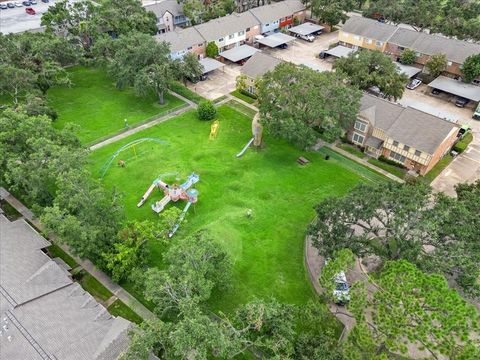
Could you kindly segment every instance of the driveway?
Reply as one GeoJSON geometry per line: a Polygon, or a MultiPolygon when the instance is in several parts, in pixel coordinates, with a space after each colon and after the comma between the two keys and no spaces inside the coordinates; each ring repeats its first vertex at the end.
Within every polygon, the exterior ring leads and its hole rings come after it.
{"type": "Polygon", "coordinates": [[[225,65],[222,69],[215,70],[208,75],[208,79],[204,81],[201,81],[195,84],[188,84],[188,87],[202,96],[208,99],[213,100],[222,96],[226,95],[235,90],[236,86],[236,79],[240,72],[241,66],[239,65],[230,63],[225,65]]]}
{"type": "Polygon", "coordinates": [[[456,107],[454,103],[456,97],[443,93],[438,96],[431,95],[429,86],[422,85],[414,91],[406,90],[403,97],[399,101],[402,105],[406,105],[460,124],[469,124],[472,128],[473,140],[466,151],[453,160],[431,184],[434,190],[438,192],[442,191],[448,195],[455,196],[455,192],[454,188],[456,184],[465,182],[471,183],[480,178],[480,121],[472,119],[475,104],[471,102],[464,108],[456,107]]]}
{"type": "Polygon", "coordinates": [[[313,68],[320,71],[332,71],[332,61],[318,58],[320,51],[328,49],[330,44],[338,41],[338,32],[333,32],[331,33],[325,33],[318,36],[315,39],[312,43],[299,39],[297,39],[285,49],[269,49],[269,48],[262,50],[266,53],[283,60],[291,62],[298,65],[302,64],[313,68]]]}

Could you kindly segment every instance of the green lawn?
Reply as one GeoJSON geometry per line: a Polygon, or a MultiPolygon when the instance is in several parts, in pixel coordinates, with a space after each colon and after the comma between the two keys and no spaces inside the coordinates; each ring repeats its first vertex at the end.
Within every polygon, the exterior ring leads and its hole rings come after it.
{"type": "Polygon", "coordinates": [[[68,254],[61,248],[57,245],[53,244],[47,248],[48,254],[53,258],[58,257],[62,259],[65,263],[69,265],[72,269],[78,266],[77,262],[68,254]]]}
{"type": "MultiPolygon", "coordinates": [[[[125,169],[113,165],[102,179],[106,187],[115,187],[124,193],[128,219],[157,219],[149,206],[162,196],[157,190],[140,209],[136,205],[153,180],[161,174],[179,174],[165,176],[168,182],[181,182],[193,171],[199,174],[201,178],[197,186],[200,193],[198,203],[190,211],[185,222],[171,241],[206,227],[220,245],[231,255],[234,265],[231,287],[222,293],[213,294],[210,306],[214,310],[231,311],[239,305],[255,298],[268,298],[272,296],[289,303],[303,303],[314,295],[304,268],[303,253],[305,229],[314,216],[313,206],[325,197],[343,195],[358,183],[372,181],[378,182],[385,181],[384,177],[327,149],[320,153],[302,152],[283,141],[265,137],[265,149],[259,152],[250,149],[240,158],[235,157],[251,137],[251,119],[224,105],[217,110],[220,126],[216,140],[209,140],[211,122],[198,121],[195,112],[190,112],[100,149],[91,154],[92,174],[98,177],[100,168],[111,155],[123,145],[135,139],[149,137],[169,141],[166,145],[148,142],[137,146],[135,155],[130,148],[120,156],[127,161],[125,169]],[[306,166],[300,166],[295,160],[300,156],[304,156],[312,162],[306,166]],[[252,209],[254,215],[250,218],[246,217],[247,209],[252,209]],[[328,152],[330,160],[323,159],[328,152]]],[[[151,265],[162,267],[162,253],[166,250],[158,242],[149,243],[151,265]]]]}
{"type": "Polygon", "coordinates": [[[68,69],[73,85],[69,87],[58,87],[50,89],[48,93],[48,104],[58,112],[59,117],[54,123],[55,128],[62,128],[68,123],[74,123],[79,125],[78,135],[81,141],[86,144],[122,131],[125,127],[124,121],[126,118],[130,127],[147,119],[156,117],[184,104],[180,99],[170,95],[165,96],[166,101],[165,105],[158,104],[158,100],[153,94],[147,98],[140,98],[135,96],[132,89],[119,90],[115,88],[114,84],[103,69],[92,67],[88,68],[79,66],[68,69]]]}
{"type": "Polygon", "coordinates": [[[384,170],[402,179],[403,179],[406,173],[406,170],[401,168],[384,162],[374,158],[369,158],[368,162],[384,170]]]}
{"type": "Polygon", "coordinates": [[[105,287],[94,277],[90,274],[83,270],[74,277],[80,283],[84,290],[88,292],[97,299],[101,301],[105,301],[109,299],[113,294],[105,287]]]}
{"type": "Polygon", "coordinates": [[[429,184],[450,164],[453,160],[453,157],[449,154],[447,154],[423,177],[425,181],[429,184]]]}
{"type": "Polygon", "coordinates": [[[234,91],[230,93],[232,95],[250,104],[254,104],[257,100],[249,96],[244,94],[237,90],[234,90],[234,91]]]}
{"type": "Polygon", "coordinates": [[[199,103],[204,100],[206,100],[205,98],[193,91],[188,88],[182,84],[176,81],[175,81],[170,84],[170,89],[175,92],[194,102],[198,104],[199,103]]]}
{"type": "Polygon", "coordinates": [[[107,309],[111,315],[116,316],[120,316],[137,324],[140,324],[143,320],[141,317],[121,301],[122,300],[116,299],[107,309]]]}
{"type": "Polygon", "coordinates": [[[343,150],[344,150],[357,157],[362,159],[366,157],[365,153],[362,152],[357,146],[348,144],[338,144],[337,147],[338,147],[343,150]]]}

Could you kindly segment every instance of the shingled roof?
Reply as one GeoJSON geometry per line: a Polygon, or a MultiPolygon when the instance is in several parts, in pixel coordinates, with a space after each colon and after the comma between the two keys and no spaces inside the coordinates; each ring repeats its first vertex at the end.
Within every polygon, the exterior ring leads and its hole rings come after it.
{"type": "Polygon", "coordinates": [[[157,17],[163,17],[166,11],[170,12],[173,16],[183,15],[183,6],[176,0],[162,0],[164,1],[157,2],[153,4],[146,5],[144,6],[147,11],[152,11],[157,17]]]}
{"type": "Polygon", "coordinates": [[[240,71],[247,76],[253,79],[255,79],[262,76],[269,71],[273,70],[276,66],[283,61],[270,55],[266,54],[262,52],[257,52],[243,65],[240,71]]]}
{"type": "Polygon", "coordinates": [[[452,130],[457,129],[457,125],[437,117],[416,109],[402,106],[368,94],[364,94],[361,100],[360,116],[371,122],[373,126],[382,130],[391,138],[409,146],[432,155],[434,154],[440,144],[451,134],[452,130]]]}
{"type": "Polygon", "coordinates": [[[341,31],[380,41],[386,42],[395,32],[398,28],[395,26],[383,23],[374,20],[359,16],[352,16],[346,21],[341,30],[341,31]]]}
{"type": "Polygon", "coordinates": [[[195,26],[197,30],[207,42],[216,41],[228,35],[233,34],[254,26],[259,25],[259,22],[251,12],[247,11],[242,13],[233,13],[229,15],[211,20],[205,23],[195,26]]]}
{"type": "Polygon", "coordinates": [[[23,220],[11,222],[0,214],[0,346],[1,359],[24,360],[116,360],[128,348],[128,337],[127,332],[132,323],[122,318],[113,316],[77,283],[73,282],[67,272],[41,250],[51,245],[23,220]]]}
{"type": "Polygon", "coordinates": [[[195,27],[190,27],[183,29],[179,28],[175,28],[175,30],[160,34],[154,36],[157,41],[160,42],[164,41],[170,44],[170,51],[173,53],[184,50],[199,44],[203,44],[205,41],[204,39],[196,29],[195,27]]]}
{"type": "Polygon", "coordinates": [[[297,0],[286,0],[266,5],[250,9],[249,11],[263,24],[269,23],[291,15],[300,11],[305,10],[305,5],[301,1],[297,0]]]}

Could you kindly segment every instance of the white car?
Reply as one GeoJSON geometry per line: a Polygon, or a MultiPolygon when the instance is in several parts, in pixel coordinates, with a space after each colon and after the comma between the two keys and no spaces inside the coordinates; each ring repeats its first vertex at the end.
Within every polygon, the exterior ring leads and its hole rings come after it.
{"type": "Polygon", "coordinates": [[[340,305],[344,305],[350,301],[349,286],[346,277],[345,273],[342,271],[335,275],[334,281],[335,283],[335,288],[333,291],[333,297],[336,304],[340,305]]]}
{"type": "Polygon", "coordinates": [[[14,2],[14,5],[17,7],[23,7],[22,3],[18,2],[14,2]]]}
{"type": "Polygon", "coordinates": [[[422,81],[419,79],[412,79],[406,87],[407,87],[407,89],[413,90],[415,89],[422,84],[422,81]]]}
{"type": "Polygon", "coordinates": [[[312,35],[299,35],[298,37],[303,40],[310,42],[313,42],[315,39],[316,38],[312,35]]]}

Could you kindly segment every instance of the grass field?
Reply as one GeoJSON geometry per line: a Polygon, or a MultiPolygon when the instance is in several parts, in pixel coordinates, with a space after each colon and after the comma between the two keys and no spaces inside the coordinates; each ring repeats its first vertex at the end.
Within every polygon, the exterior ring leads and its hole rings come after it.
{"type": "Polygon", "coordinates": [[[117,299],[107,308],[111,315],[116,316],[120,316],[137,324],[140,324],[143,320],[140,316],[122,302],[121,300],[117,299]]]}
{"type": "Polygon", "coordinates": [[[57,128],[62,128],[68,123],[73,123],[79,125],[79,130],[77,134],[81,141],[86,144],[93,142],[106,136],[115,134],[125,128],[125,118],[130,126],[145,120],[165,113],[184,104],[181,100],[168,94],[165,97],[166,103],[161,106],[153,94],[147,98],[140,98],[135,96],[132,89],[118,90],[112,81],[107,75],[105,70],[97,68],[74,67],[68,69],[73,85],[69,87],[58,87],[50,89],[48,93],[48,102],[51,107],[56,110],[59,116],[53,125],[57,128]]]}
{"type": "MultiPolygon", "coordinates": [[[[192,172],[198,173],[201,178],[197,186],[200,193],[198,203],[190,211],[185,222],[172,240],[205,228],[209,231],[218,243],[226,249],[234,262],[234,270],[230,289],[220,294],[214,294],[210,304],[213,310],[232,311],[237,305],[253,299],[275,297],[282,301],[292,303],[303,303],[314,295],[304,268],[303,255],[305,229],[314,216],[313,206],[325,197],[342,195],[361,182],[373,181],[378,182],[385,181],[383,177],[374,172],[327,149],[322,153],[302,152],[282,141],[266,137],[264,149],[259,152],[248,150],[241,159],[234,157],[251,137],[251,119],[224,105],[218,111],[220,126],[216,140],[209,140],[210,122],[198,121],[195,112],[189,112],[118,142],[99,149],[91,154],[93,176],[98,176],[100,168],[111,155],[123,145],[135,139],[148,137],[166,140],[168,144],[144,143],[136,148],[136,157],[131,149],[121,154],[119,158],[126,160],[126,168],[112,166],[103,179],[105,187],[115,187],[124,193],[127,216],[131,219],[156,219],[156,215],[150,210],[150,205],[162,196],[157,190],[143,207],[137,209],[136,205],[153,180],[161,174],[171,174],[164,177],[167,182],[181,182],[192,172]],[[306,156],[312,163],[303,167],[297,164],[296,159],[300,156],[306,156]],[[252,209],[253,217],[247,218],[246,211],[252,209]],[[329,160],[323,159],[327,152],[330,156],[329,160]]],[[[150,243],[150,265],[162,267],[162,253],[166,250],[158,243],[150,243]]]]}

